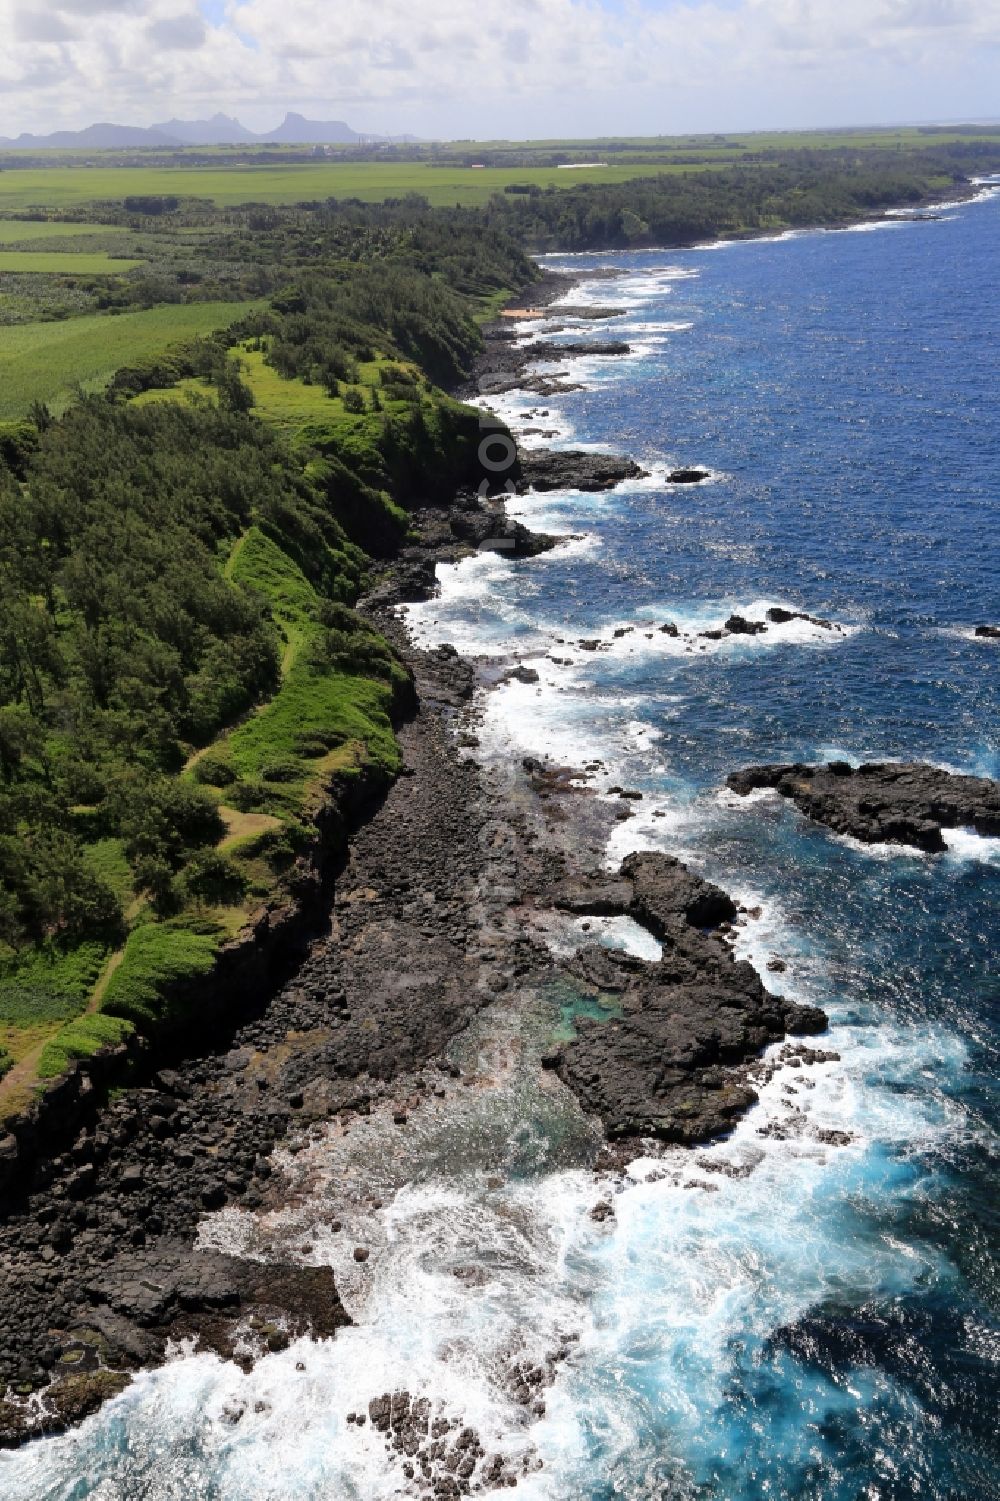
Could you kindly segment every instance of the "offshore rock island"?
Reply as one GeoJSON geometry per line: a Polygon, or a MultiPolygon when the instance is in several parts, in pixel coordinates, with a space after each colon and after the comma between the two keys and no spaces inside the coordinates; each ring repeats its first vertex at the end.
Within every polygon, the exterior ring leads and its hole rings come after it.
{"type": "Polygon", "coordinates": [[[773,765],[751,767],[729,775],[727,785],[742,796],[765,788],[791,800],[806,817],[842,835],[849,835],[866,843],[891,843],[915,847],[928,853],[942,853],[946,848],[945,831],[968,829],[984,837],[1000,837],[1000,784],[990,779],[960,775],[941,768],[918,763],[865,763],[855,769],[845,762],[829,762],[825,766],[773,765]]]}

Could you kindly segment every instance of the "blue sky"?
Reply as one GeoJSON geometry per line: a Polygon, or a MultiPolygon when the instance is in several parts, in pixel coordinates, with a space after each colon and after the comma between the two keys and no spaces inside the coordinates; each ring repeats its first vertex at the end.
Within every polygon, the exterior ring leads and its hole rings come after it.
{"type": "Polygon", "coordinates": [[[112,118],[145,123],[175,115],[194,117],[221,109],[260,129],[274,125],[289,108],[320,118],[347,118],[357,129],[445,137],[513,137],[740,130],[1000,117],[1000,0],[501,0],[212,0],[0,0],[0,136],[112,118]]]}

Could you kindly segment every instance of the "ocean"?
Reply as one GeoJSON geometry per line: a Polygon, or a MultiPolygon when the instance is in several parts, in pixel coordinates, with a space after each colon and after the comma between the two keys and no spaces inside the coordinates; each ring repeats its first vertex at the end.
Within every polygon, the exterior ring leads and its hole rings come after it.
{"type": "MultiPolygon", "coordinates": [[[[943,857],[855,843],[812,825],[776,797],[727,794],[725,775],[751,761],[918,759],[985,776],[1000,770],[998,643],[975,638],[976,623],[1000,623],[1000,406],[998,402],[1000,191],[979,198],[925,218],[685,250],[549,258],[553,269],[617,268],[623,275],[581,282],[565,301],[614,307],[611,320],[566,322],[574,340],[627,339],[631,356],[573,361],[570,392],[505,396],[496,406],[524,441],[629,453],[650,475],[599,495],[565,492],[517,498],[511,510],[533,528],[566,535],[565,545],[526,563],[488,554],[440,571],[441,597],[407,610],[416,639],[534,667],[539,682],[508,681],[483,697],[476,756],[499,767],[532,754],[565,766],[600,762],[597,785],[639,789],[638,815],[617,825],[603,858],[612,867],[633,848],[665,849],[726,887],[756,914],[740,931],[739,952],[761,967],[778,958],[788,967],[768,983],[829,1013],[828,1062],[779,1069],[728,1142],[640,1159],[614,1188],[612,1216],[595,1221],[594,1127],[536,1065],[560,1009],[559,998],[502,999],[455,1048],[493,1080],[402,1136],[377,1115],[346,1139],[319,1136],[296,1159],[313,1187],[286,1215],[335,1271],[356,1324],[325,1345],[302,1339],[248,1373],[183,1348],[73,1433],[0,1458],[0,1495],[42,1501],[190,1498],[367,1501],[414,1493],[396,1454],[345,1414],[398,1387],[429,1398],[517,1467],[519,1494],[541,1501],[799,1501],[989,1501],[1000,1496],[996,1411],[1000,1229],[996,1189],[1000,842],[956,831],[943,857]],[[345,1238],[322,1232],[345,1181],[365,1177],[381,1194],[370,1269],[349,1266],[345,1238]],[[735,612],[759,621],[775,605],[812,616],[755,636],[702,639],[735,612]],[[553,1351],[540,1412],[518,1403],[509,1386],[511,1362],[542,1364],[553,1351]],[[664,475],[678,465],[704,466],[711,478],[696,486],[669,485],[664,475]]],[[[253,1216],[232,1207],[205,1220],[202,1243],[254,1253],[267,1238],[253,1216]]],[[[606,923],[603,941],[644,951],[629,923],[606,923]]],[[[552,322],[519,327],[523,340],[551,336],[552,322]]]]}

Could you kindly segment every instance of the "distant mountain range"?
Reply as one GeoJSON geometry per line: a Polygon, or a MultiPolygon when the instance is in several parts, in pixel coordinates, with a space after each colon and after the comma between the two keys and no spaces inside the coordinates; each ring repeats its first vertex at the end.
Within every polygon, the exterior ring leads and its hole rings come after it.
{"type": "Polygon", "coordinates": [[[413,136],[392,137],[358,133],[342,121],[314,121],[289,111],[277,129],[258,134],[246,128],[237,120],[220,113],[207,120],[185,121],[175,119],[148,127],[98,123],[77,131],[58,131],[44,135],[23,133],[16,138],[0,138],[0,148],[35,149],[125,149],[141,147],[174,148],[193,146],[288,144],[293,145],[312,145],[415,141],[413,136]]]}

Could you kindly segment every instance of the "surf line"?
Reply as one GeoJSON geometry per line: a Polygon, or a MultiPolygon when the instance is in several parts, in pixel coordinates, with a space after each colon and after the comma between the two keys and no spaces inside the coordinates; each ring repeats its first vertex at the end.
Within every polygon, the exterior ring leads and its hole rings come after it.
{"type": "MultiPolygon", "coordinates": [[[[518,453],[515,441],[509,431],[493,413],[480,408],[479,425],[481,436],[478,452],[479,463],[486,472],[476,491],[481,500],[499,496],[516,496],[517,488],[511,474],[518,462],[518,453]],[[501,482],[503,474],[508,477],[501,482]]],[[[512,551],[516,546],[516,538],[505,536],[491,536],[484,539],[476,548],[479,553],[512,551]]]]}

